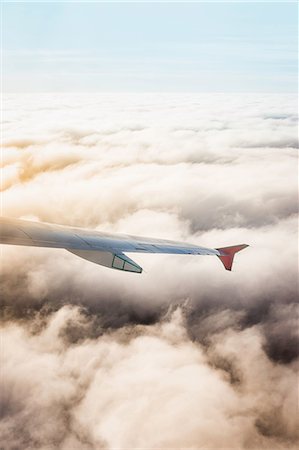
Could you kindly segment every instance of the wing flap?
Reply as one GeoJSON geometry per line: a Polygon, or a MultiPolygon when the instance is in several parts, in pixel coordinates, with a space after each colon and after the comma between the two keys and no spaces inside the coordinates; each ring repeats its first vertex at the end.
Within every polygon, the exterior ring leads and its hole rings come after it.
{"type": "Polygon", "coordinates": [[[126,255],[122,253],[115,254],[110,252],[93,250],[85,250],[65,249],[70,252],[84,259],[97,264],[114,269],[125,271],[127,272],[142,273],[142,268],[135,262],[126,255]]]}

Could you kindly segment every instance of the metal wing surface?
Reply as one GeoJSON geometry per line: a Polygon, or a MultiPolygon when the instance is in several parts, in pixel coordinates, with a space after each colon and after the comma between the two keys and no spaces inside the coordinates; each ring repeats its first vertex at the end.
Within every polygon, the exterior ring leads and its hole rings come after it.
{"type": "MultiPolygon", "coordinates": [[[[221,259],[222,256],[229,257],[228,253],[223,254],[222,249],[213,249],[175,241],[108,233],[92,230],[64,226],[53,224],[16,219],[6,218],[2,217],[0,220],[0,243],[7,244],[44,247],[63,248],[85,259],[101,265],[120,270],[141,273],[142,268],[122,252],[137,253],[154,253],[177,254],[202,255],[216,255],[221,259]]],[[[231,249],[234,247],[226,247],[231,249]]]]}

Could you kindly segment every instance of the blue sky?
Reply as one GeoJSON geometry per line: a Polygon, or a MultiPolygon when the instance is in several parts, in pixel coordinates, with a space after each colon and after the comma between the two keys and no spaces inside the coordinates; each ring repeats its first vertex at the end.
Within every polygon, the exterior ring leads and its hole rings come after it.
{"type": "Polygon", "coordinates": [[[259,2],[183,3],[145,3],[37,2],[5,2],[2,7],[3,37],[3,89],[10,92],[51,91],[102,91],[107,92],[122,91],[203,92],[295,92],[297,88],[297,31],[298,23],[296,3],[259,2]]]}

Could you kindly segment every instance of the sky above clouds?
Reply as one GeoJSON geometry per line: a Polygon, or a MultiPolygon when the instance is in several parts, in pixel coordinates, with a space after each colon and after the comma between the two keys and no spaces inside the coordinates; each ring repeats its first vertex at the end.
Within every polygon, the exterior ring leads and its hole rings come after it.
{"type": "Polygon", "coordinates": [[[293,2],[265,2],[173,3],[137,2],[133,3],[53,2],[4,2],[3,7],[3,87],[5,91],[14,92],[49,91],[108,91],[229,92],[296,92],[297,42],[297,4],[293,2]]]}

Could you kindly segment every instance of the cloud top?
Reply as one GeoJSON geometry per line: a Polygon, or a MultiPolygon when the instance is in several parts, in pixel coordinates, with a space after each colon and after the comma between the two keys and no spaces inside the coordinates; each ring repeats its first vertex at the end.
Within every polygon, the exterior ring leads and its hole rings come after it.
{"type": "Polygon", "coordinates": [[[210,247],[220,247],[247,242],[251,247],[236,256],[234,273],[225,272],[217,258],[162,255],[135,255],[136,261],[146,270],[142,276],[121,273],[91,264],[62,250],[2,246],[2,285],[3,387],[1,431],[8,448],[110,449],[115,448],[220,448],[296,449],[298,444],[296,376],[298,371],[297,242],[296,104],[289,95],[124,95],[53,95],[8,95],[5,100],[3,170],[3,215],[133,234],[181,240],[210,247]]]}

